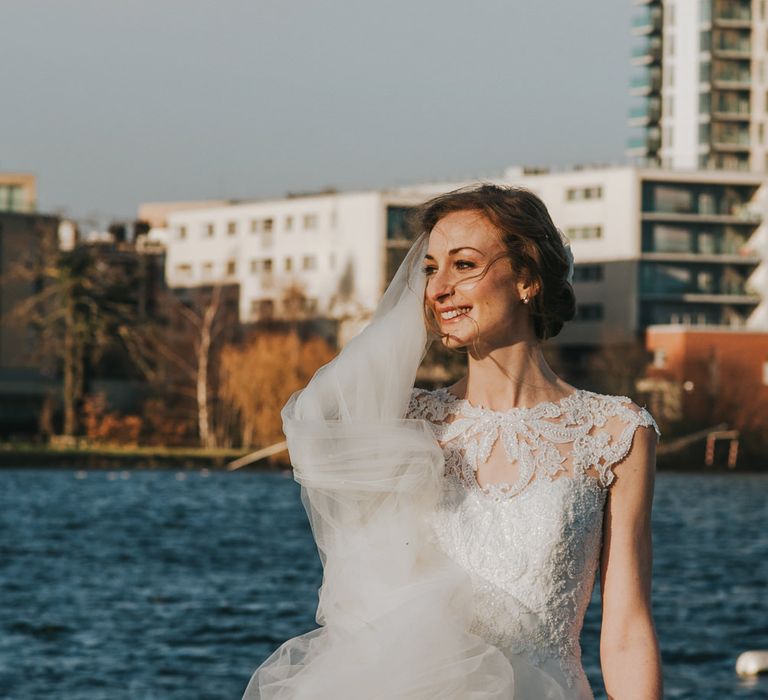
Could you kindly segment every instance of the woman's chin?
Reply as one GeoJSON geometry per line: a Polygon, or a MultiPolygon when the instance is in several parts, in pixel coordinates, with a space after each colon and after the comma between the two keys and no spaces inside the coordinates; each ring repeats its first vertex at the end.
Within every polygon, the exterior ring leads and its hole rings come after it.
{"type": "Polygon", "coordinates": [[[463,336],[446,333],[441,336],[443,346],[452,349],[456,349],[464,347],[468,345],[470,340],[462,337],[463,336]]]}

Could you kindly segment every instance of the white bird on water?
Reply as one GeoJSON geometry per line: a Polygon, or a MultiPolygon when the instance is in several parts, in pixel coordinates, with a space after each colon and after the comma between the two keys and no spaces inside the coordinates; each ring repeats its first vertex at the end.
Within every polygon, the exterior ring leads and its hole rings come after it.
{"type": "Polygon", "coordinates": [[[736,671],[739,676],[746,677],[756,676],[762,673],[768,673],[768,650],[762,650],[758,651],[747,651],[742,653],[738,658],[736,664],[736,671]]]}

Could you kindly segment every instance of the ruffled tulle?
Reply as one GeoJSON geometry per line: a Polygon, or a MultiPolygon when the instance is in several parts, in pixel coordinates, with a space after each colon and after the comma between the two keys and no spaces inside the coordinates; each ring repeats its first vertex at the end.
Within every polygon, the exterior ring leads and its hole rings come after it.
{"type": "Polygon", "coordinates": [[[436,549],[427,520],[435,508],[444,467],[443,453],[424,421],[403,420],[417,369],[427,345],[422,307],[423,277],[418,267],[425,251],[425,238],[416,242],[386,293],[371,324],[289,401],[282,413],[291,459],[324,567],[317,616],[319,629],[287,641],[256,670],[243,697],[248,700],[496,700],[514,698],[543,700],[565,698],[560,686],[550,676],[519,658],[511,658],[469,631],[472,615],[472,589],[466,572],[436,549]]]}

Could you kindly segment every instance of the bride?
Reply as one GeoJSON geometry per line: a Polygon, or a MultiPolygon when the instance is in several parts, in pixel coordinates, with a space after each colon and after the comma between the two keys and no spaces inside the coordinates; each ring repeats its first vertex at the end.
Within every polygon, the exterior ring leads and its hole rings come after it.
{"type": "Polygon", "coordinates": [[[549,369],[540,346],[573,317],[572,255],[540,199],[525,189],[482,185],[438,196],[418,209],[420,235],[388,289],[370,325],[285,405],[283,417],[291,458],[324,567],[317,615],[318,629],[286,642],[256,670],[243,698],[251,700],[393,700],[590,699],[593,695],[581,664],[580,630],[598,571],[602,598],[600,654],[605,689],[610,698],[661,699],[661,669],[651,610],[651,509],[658,428],[650,414],[625,397],[599,394],[570,386],[549,369]],[[413,388],[416,372],[430,338],[467,353],[467,374],[455,385],[430,392],[413,388]]]}

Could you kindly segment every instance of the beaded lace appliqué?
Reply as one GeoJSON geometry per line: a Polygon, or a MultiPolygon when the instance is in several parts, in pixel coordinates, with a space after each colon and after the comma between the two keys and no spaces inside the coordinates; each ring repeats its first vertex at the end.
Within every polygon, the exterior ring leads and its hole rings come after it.
{"type": "Polygon", "coordinates": [[[540,664],[549,659],[557,659],[569,685],[581,675],[579,635],[595,579],[602,539],[602,517],[607,489],[615,479],[613,469],[629,452],[635,430],[640,426],[659,428],[651,415],[626,397],[602,395],[580,389],[558,402],[547,402],[528,408],[494,411],[474,406],[443,389],[432,392],[415,389],[407,412],[409,418],[426,420],[445,455],[445,491],[432,525],[439,546],[468,571],[473,584],[475,613],[472,630],[507,653],[523,654],[540,664]],[[512,484],[478,484],[477,469],[486,462],[498,441],[508,461],[517,463],[517,477],[512,484]]]}

